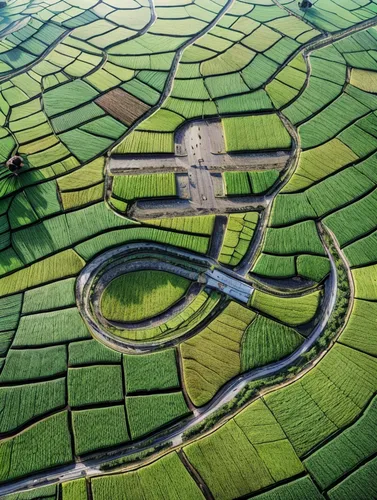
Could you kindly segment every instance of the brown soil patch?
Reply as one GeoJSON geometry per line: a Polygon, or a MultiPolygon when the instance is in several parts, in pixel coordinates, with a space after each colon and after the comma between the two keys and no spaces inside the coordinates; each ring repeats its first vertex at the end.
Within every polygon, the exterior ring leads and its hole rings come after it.
{"type": "Polygon", "coordinates": [[[121,89],[117,88],[117,89],[112,90],[98,98],[95,102],[108,113],[115,118],[128,126],[130,126],[150,109],[150,106],[146,104],[130,94],[121,89]]]}

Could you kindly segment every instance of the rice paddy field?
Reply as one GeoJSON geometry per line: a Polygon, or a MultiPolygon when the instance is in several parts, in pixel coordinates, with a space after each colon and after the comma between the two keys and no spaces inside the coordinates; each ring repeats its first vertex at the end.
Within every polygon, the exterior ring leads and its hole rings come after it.
{"type": "Polygon", "coordinates": [[[106,319],[124,322],[131,322],[151,318],[168,309],[183,297],[190,285],[189,281],[178,276],[169,274],[163,271],[155,271],[137,271],[120,276],[111,282],[105,289],[102,296],[101,307],[102,313],[106,319]]]}
{"type": "Polygon", "coordinates": [[[314,0],[307,7],[293,0],[8,0],[0,3],[0,498],[7,500],[325,500],[377,499],[377,36],[377,0],[314,0]]]}

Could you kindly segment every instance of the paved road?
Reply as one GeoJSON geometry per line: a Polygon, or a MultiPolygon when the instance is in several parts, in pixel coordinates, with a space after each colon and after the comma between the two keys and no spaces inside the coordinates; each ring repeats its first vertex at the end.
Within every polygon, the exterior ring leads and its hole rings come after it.
{"type": "MultiPolygon", "coordinates": [[[[98,309],[99,299],[98,294],[92,284],[101,285],[101,274],[104,273],[105,283],[108,283],[108,276],[115,278],[117,272],[128,266],[133,262],[137,264],[140,259],[146,260],[143,266],[163,268],[165,265],[169,271],[182,267],[178,274],[188,275],[193,272],[199,275],[200,282],[229,296],[244,303],[248,302],[254,288],[253,283],[245,277],[223,266],[210,257],[197,254],[189,251],[166,245],[150,242],[139,242],[126,244],[101,254],[85,267],[78,278],[76,288],[77,306],[92,332],[94,337],[111,348],[121,352],[144,353],[175,346],[197,334],[196,330],[189,331],[179,336],[142,342],[133,341],[114,335],[98,322],[98,309]],[[114,272],[110,271],[107,263],[111,263],[115,270],[114,272]],[[95,301],[94,312],[92,305],[95,301]],[[148,262],[148,255],[152,257],[148,262]]],[[[306,289],[296,290],[292,293],[283,293],[271,285],[272,292],[281,297],[296,297],[308,293],[306,289]]]]}
{"type": "Polygon", "coordinates": [[[240,281],[240,280],[230,276],[221,271],[216,269],[206,271],[207,282],[207,286],[218,290],[232,298],[241,302],[248,304],[253,293],[254,289],[252,286],[240,281]]]}
{"type": "Polygon", "coordinates": [[[178,155],[153,155],[114,157],[110,158],[109,168],[112,175],[156,173],[161,172],[187,173],[189,178],[190,202],[182,202],[182,200],[145,200],[137,201],[129,207],[128,215],[136,219],[164,217],[175,217],[208,213],[216,213],[220,214],[237,211],[245,211],[266,206],[267,199],[260,196],[216,198],[211,173],[227,171],[235,171],[257,169],[276,169],[281,170],[285,168],[290,158],[290,153],[280,152],[268,154],[226,154],[225,145],[221,122],[218,118],[209,120],[197,120],[190,122],[176,133],[176,138],[178,155]]]}
{"type": "MultiPolygon", "coordinates": [[[[126,244],[108,251],[98,256],[82,271],[77,280],[76,291],[77,305],[81,313],[95,337],[100,341],[113,349],[123,352],[141,353],[150,352],[171,347],[190,338],[198,332],[193,330],[179,336],[158,340],[151,340],[147,342],[139,342],[123,339],[113,334],[106,328],[107,322],[103,321],[99,310],[100,296],[105,286],[118,275],[127,271],[130,267],[163,269],[196,280],[204,285],[228,295],[233,298],[247,304],[253,291],[252,284],[242,277],[221,265],[211,258],[166,245],[148,242],[126,244]],[[149,261],[147,255],[151,256],[149,261]]],[[[172,312],[177,313],[174,308],[172,312]]]]}
{"type": "Polygon", "coordinates": [[[125,457],[134,453],[163,443],[172,442],[174,447],[183,444],[183,434],[204,420],[234,398],[236,394],[244,388],[249,382],[275,375],[281,372],[296,362],[302,354],[309,351],[322,333],[333,311],[336,302],[337,286],[337,276],[335,262],[329,251],[327,250],[331,265],[330,276],[327,283],[323,308],[320,319],[310,335],[295,352],[282,360],[243,374],[228,382],[208,404],[196,410],[191,417],[171,427],[170,432],[161,436],[157,435],[156,439],[151,442],[150,438],[143,440],[137,444],[122,448],[118,453],[108,453],[100,458],[90,459],[69,466],[59,467],[50,472],[44,472],[0,487],[0,497],[7,494],[17,491],[79,478],[83,476],[93,476],[101,474],[100,466],[110,460],[125,457]]]}

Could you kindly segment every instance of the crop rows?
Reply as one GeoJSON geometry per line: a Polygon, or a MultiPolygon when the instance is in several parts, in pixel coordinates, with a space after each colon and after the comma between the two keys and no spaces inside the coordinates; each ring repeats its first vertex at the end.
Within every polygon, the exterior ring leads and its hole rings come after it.
{"type": "Polygon", "coordinates": [[[190,281],[182,277],[162,271],[153,270],[128,273],[113,280],[106,288],[103,293],[101,301],[101,311],[105,318],[113,321],[128,322],[136,322],[145,320],[158,315],[167,310],[177,302],[184,297],[190,285],[190,281]]]}
{"type": "Polygon", "coordinates": [[[252,240],[255,229],[259,219],[259,215],[256,213],[250,212],[252,213],[240,214],[231,214],[229,217],[228,223],[219,259],[219,262],[232,266],[238,265],[246,254],[252,240]]]}
{"type": "Polygon", "coordinates": [[[241,368],[240,351],[241,340],[244,332],[254,317],[254,313],[232,301],[221,314],[196,336],[182,344],[180,348],[183,361],[184,382],[190,398],[195,405],[200,406],[211,400],[223,384],[238,374],[241,368]]]}

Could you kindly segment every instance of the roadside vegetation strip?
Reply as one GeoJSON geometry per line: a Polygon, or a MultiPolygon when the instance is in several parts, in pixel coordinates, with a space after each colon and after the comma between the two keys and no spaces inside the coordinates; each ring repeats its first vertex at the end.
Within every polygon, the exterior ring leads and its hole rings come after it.
{"type": "Polygon", "coordinates": [[[127,273],[114,279],[105,289],[102,295],[100,305],[101,311],[105,318],[109,320],[121,322],[129,322],[140,321],[152,318],[168,309],[184,296],[187,292],[190,285],[190,281],[180,276],[158,270],[146,270],[127,273]]]}

